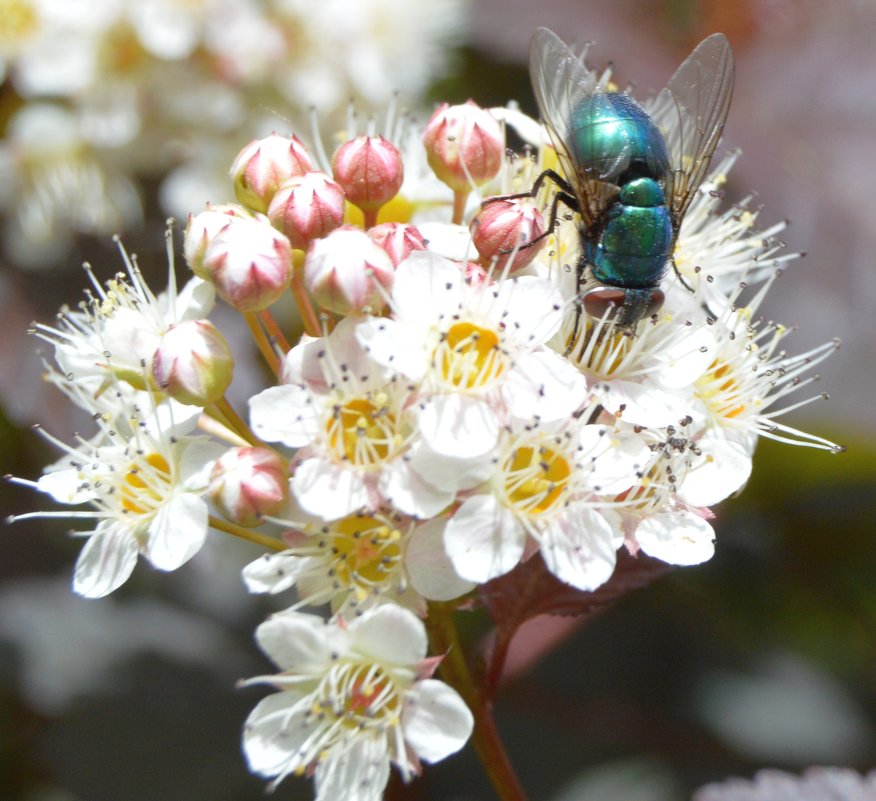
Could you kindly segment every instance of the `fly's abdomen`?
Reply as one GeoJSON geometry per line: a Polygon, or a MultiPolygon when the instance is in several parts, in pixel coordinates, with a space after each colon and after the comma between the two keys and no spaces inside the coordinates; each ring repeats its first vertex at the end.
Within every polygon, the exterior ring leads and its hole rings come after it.
{"type": "Polygon", "coordinates": [[[672,244],[671,219],[662,189],[657,182],[649,178],[639,178],[622,187],[617,200],[608,211],[599,236],[596,241],[585,242],[585,253],[595,279],[609,286],[643,288],[657,286],[664,273],[672,244]]]}
{"type": "Polygon", "coordinates": [[[645,176],[660,179],[669,171],[669,160],[663,136],[647,113],[630,96],[620,93],[601,93],[584,98],[573,110],[571,124],[571,145],[576,162],[600,180],[621,184],[632,178],[645,176]]]}

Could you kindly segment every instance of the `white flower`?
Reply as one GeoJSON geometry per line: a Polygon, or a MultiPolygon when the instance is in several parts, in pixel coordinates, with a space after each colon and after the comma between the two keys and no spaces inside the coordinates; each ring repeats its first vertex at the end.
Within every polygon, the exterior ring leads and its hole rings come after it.
{"type": "Polygon", "coordinates": [[[445,534],[445,548],[456,570],[463,577],[480,583],[506,573],[535,548],[539,548],[549,570],[561,580],[583,590],[592,590],[604,583],[614,571],[616,550],[624,540],[615,519],[602,513],[599,494],[618,493],[629,488],[650,457],[646,443],[633,433],[616,432],[604,425],[571,424],[558,428],[531,428],[510,432],[504,436],[494,460],[495,472],[484,486],[469,496],[449,520],[445,534]]]}
{"type": "Polygon", "coordinates": [[[88,411],[113,411],[120,402],[130,402],[134,394],[131,390],[157,390],[151,378],[153,357],[163,335],[176,323],[203,318],[213,305],[214,292],[211,285],[197,278],[192,279],[177,293],[171,240],[168,236],[168,289],[156,297],[144,281],[136,262],[119,243],[127,274],[118,274],[103,287],[93,277],[89,267],[88,274],[95,292],[77,311],[62,309],[56,327],[37,324],[36,335],[53,345],[60,373],[50,367],[49,378],[76,403],[88,411]]]}
{"type": "Polygon", "coordinates": [[[400,372],[420,385],[422,397],[418,424],[425,443],[437,453],[464,459],[481,457],[495,446],[501,426],[512,420],[557,421],[569,415],[585,401],[585,382],[569,363],[544,346],[561,325],[563,306],[559,292],[546,281],[526,275],[493,283],[466,283],[460,267],[425,250],[412,253],[397,269],[391,303],[393,319],[369,318],[356,329],[360,341],[375,361],[400,372]]]}
{"type": "MultiPolygon", "coordinates": [[[[292,546],[286,551],[264,555],[243,568],[243,576],[249,591],[277,593],[294,586],[301,600],[293,608],[330,602],[333,613],[351,617],[378,603],[392,602],[402,605],[423,616],[426,612],[425,599],[443,601],[454,599],[473,589],[473,584],[458,577],[444,550],[442,537],[444,522],[440,517],[417,526],[413,520],[378,512],[371,514],[360,512],[327,523],[299,513],[300,521],[283,538],[292,546]]],[[[286,520],[274,519],[277,523],[288,524],[286,520]]]]}
{"type": "Polygon", "coordinates": [[[420,759],[432,764],[461,749],[473,729],[473,716],[456,692],[441,682],[427,677],[435,665],[426,660],[427,644],[424,626],[413,613],[396,606],[384,605],[366,612],[348,625],[342,620],[326,622],[315,616],[286,610],[258,627],[256,634],[259,644],[283,672],[251,679],[246,684],[269,683],[280,691],[263,699],[247,719],[242,742],[251,770],[266,777],[275,777],[274,785],[291,773],[314,772],[317,801],[379,801],[388,778],[390,762],[396,764],[405,780],[420,772],[420,759]]]}
{"type": "Polygon", "coordinates": [[[778,324],[753,321],[753,316],[772,281],[769,281],[748,306],[726,312],[710,329],[716,343],[710,350],[709,367],[696,380],[694,387],[695,396],[692,411],[695,419],[702,419],[712,431],[747,447],[752,453],[756,436],[838,452],[843,449],[829,441],[775,421],[777,417],[824,396],[820,395],[777,409],[774,405],[786,396],[817,380],[818,374],[804,375],[838,348],[839,341],[825,343],[795,357],[778,348],[790,329],[778,324]]]}
{"type": "Polygon", "coordinates": [[[287,355],[284,367],[285,384],[269,388],[250,399],[251,423],[256,434],[266,441],[302,448],[290,487],[304,510],[330,521],[365,508],[378,509],[385,498],[403,513],[428,518],[444,509],[453,499],[453,493],[433,486],[406,457],[413,441],[418,438],[412,386],[371,361],[356,339],[357,319],[343,319],[329,336],[299,344],[287,355]]]}
{"type": "Polygon", "coordinates": [[[113,591],[128,579],[140,553],[156,568],[167,571],[178,569],[202,547],[208,532],[208,508],[205,496],[213,463],[223,449],[205,438],[182,435],[190,423],[175,425],[165,419],[168,409],[159,409],[143,420],[135,408],[129,408],[130,427],[115,429],[99,418],[102,430],[95,445],[83,442],[76,448],[68,448],[64,459],[35,483],[36,488],[52,496],[59,503],[76,505],[89,503],[94,509],[87,511],[33,513],[19,518],[38,516],[93,520],[97,523],[91,531],[74,533],[89,538],[76,561],[73,589],[85,597],[101,597],[113,591]]]}

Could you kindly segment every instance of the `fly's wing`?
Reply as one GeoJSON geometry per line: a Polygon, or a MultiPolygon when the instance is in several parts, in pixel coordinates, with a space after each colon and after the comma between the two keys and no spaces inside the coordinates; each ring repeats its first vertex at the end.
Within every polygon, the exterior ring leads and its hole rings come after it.
{"type": "Polygon", "coordinates": [[[540,113],[557,153],[562,173],[573,189],[579,204],[579,211],[585,226],[589,227],[608,205],[618,191],[616,186],[600,180],[596,171],[581,163],[575,156],[576,149],[572,137],[571,124],[575,110],[581,100],[603,90],[597,74],[586,67],[583,63],[558,36],[546,28],[538,28],[532,38],[530,48],[530,74],[540,113]]]}
{"type": "Polygon", "coordinates": [[[666,192],[676,230],[685,212],[707,171],[726,119],[730,104],[734,82],[734,60],[729,42],[723,34],[716,33],[703,40],[680,66],[666,87],[660,93],[647,110],[665,138],[672,170],[666,181],[666,192]]]}

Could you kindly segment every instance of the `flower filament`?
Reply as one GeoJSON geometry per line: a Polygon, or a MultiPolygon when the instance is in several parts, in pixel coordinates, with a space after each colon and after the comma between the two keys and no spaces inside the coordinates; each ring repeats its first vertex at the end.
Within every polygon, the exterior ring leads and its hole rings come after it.
{"type": "Polygon", "coordinates": [[[508,368],[508,360],[500,347],[500,338],[496,331],[467,321],[461,321],[453,324],[443,336],[441,342],[435,352],[435,360],[442,381],[455,388],[476,390],[490,387],[508,368]]]}

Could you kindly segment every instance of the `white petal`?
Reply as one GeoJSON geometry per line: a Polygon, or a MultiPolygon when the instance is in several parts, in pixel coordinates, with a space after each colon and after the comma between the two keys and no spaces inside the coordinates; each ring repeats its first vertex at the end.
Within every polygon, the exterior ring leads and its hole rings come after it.
{"type": "Polygon", "coordinates": [[[217,442],[201,437],[185,442],[179,463],[180,475],[180,482],[185,488],[196,491],[203,490],[208,486],[215,461],[226,451],[226,447],[217,442]]]}
{"type": "Polygon", "coordinates": [[[543,532],[541,539],[541,554],[549,570],[562,581],[582,590],[589,591],[598,588],[612,576],[616,562],[616,540],[614,530],[598,511],[584,507],[569,509],[543,532]]]}
{"type": "Polygon", "coordinates": [[[638,544],[645,553],[670,564],[683,565],[696,565],[708,560],[714,555],[714,531],[708,522],[692,512],[682,510],[663,513],[645,519],[636,527],[635,538],[638,544]]]}
{"type": "Polygon", "coordinates": [[[365,506],[369,499],[367,488],[362,476],[350,467],[336,464],[326,459],[315,457],[304,461],[297,466],[290,485],[297,501],[305,511],[326,520],[338,519],[354,512],[365,506]]]}
{"type": "Polygon", "coordinates": [[[81,504],[95,497],[95,493],[91,489],[89,485],[83,483],[82,473],[77,468],[71,468],[52,471],[44,474],[37,480],[37,489],[48,494],[57,501],[64,504],[81,504]]]}
{"type": "Polygon", "coordinates": [[[248,591],[252,593],[268,593],[275,594],[292,587],[295,583],[306,559],[285,552],[265,554],[251,562],[242,569],[242,576],[248,591]]]}
{"type": "Polygon", "coordinates": [[[638,479],[637,474],[650,462],[652,454],[645,440],[633,430],[617,430],[610,427],[595,424],[583,426],[578,437],[582,453],[588,461],[591,471],[588,483],[599,494],[617,494],[631,487],[638,479]]]}
{"type": "Polygon", "coordinates": [[[424,625],[414,613],[393,604],[384,604],[366,612],[352,622],[349,627],[352,647],[376,661],[400,665],[414,665],[424,659],[427,652],[428,644],[424,625]]]}
{"type": "Polygon", "coordinates": [[[460,269],[456,264],[428,251],[414,251],[399,265],[394,276],[393,291],[393,309],[398,319],[428,326],[441,317],[454,314],[459,311],[464,283],[460,269]]]}
{"type": "Polygon", "coordinates": [[[495,446],[499,431],[499,424],[495,414],[488,404],[480,399],[459,394],[443,394],[431,398],[426,401],[419,417],[420,432],[429,447],[439,454],[466,459],[474,458],[486,454],[495,446]]]}
{"type": "Polygon", "coordinates": [[[445,258],[460,262],[465,262],[476,258],[476,251],[474,247],[470,231],[466,226],[449,224],[441,222],[423,222],[417,224],[417,228],[428,244],[428,250],[445,258]]]}
{"type": "Polygon", "coordinates": [[[561,294],[553,282],[531,276],[523,276],[499,283],[500,297],[492,307],[501,314],[501,318],[494,321],[504,323],[509,335],[514,341],[533,348],[546,342],[559,330],[562,320],[564,307],[561,294]]]}
{"type": "Polygon", "coordinates": [[[413,533],[406,550],[406,567],[414,588],[428,600],[443,601],[452,600],[472,590],[475,584],[459,577],[444,548],[444,533],[446,521],[442,519],[433,519],[417,527],[413,533]]]}
{"type": "Polygon", "coordinates": [[[122,526],[108,526],[99,529],[91,536],[80,553],[75,568],[73,584],[74,591],[82,596],[92,598],[103,597],[117,588],[128,579],[137,561],[138,547],[135,538],[122,526]]]}
{"type": "Polygon", "coordinates": [[[310,443],[319,431],[319,412],[314,403],[314,397],[308,390],[296,385],[279,385],[265,390],[249,399],[251,425],[255,434],[261,439],[268,442],[281,442],[291,447],[300,447],[310,443]]]}
{"type": "Polygon", "coordinates": [[[408,456],[413,469],[422,476],[427,477],[429,482],[440,488],[455,492],[473,488],[487,480],[495,471],[495,464],[490,451],[475,458],[463,459],[448,455],[435,453],[425,442],[419,441],[412,446],[408,456]]]}
{"type": "Polygon", "coordinates": [[[248,717],[243,731],[243,748],[251,771],[266,777],[275,776],[287,770],[294,762],[297,766],[298,751],[310,735],[317,724],[316,716],[308,715],[309,705],[306,699],[299,700],[297,695],[279,691],[262,699],[248,717]]]}
{"type": "Polygon", "coordinates": [[[455,491],[436,488],[422,478],[422,473],[415,472],[410,462],[401,457],[386,466],[381,473],[379,483],[380,492],[391,502],[394,507],[406,514],[422,519],[433,517],[452,503],[455,497],[455,491]]]}
{"type": "Polygon", "coordinates": [[[274,615],[256,628],[256,639],[263,651],[284,671],[293,670],[298,673],[311,674],[319,674],[325,671],[331,663],[332,652],[338,645],[338,641],[333,632],[319,616],[289,610],[274,615]]]}
{"type": "Polygon", "coordinates": [[[384,737],[367,735],[360,733],[351,733],[346,740],[334,745],[327,757],[317,765],[314,775],[316,791],[315,801],[381,801],[390,773],[390,762],[384,737]]]}
{"type": "Polygon", "coordinates": [[[510,511],[500,506],[492,495],[478,495],[467,499],[448,522],[445,532],[445,549],[459,576],[480,583],[504,574],[516,566],[522,557],[526,538],[524,530],[510,511]]]}
{"type": "Polygon", "coordinates": [[[745,446],[729,440],[714,438],[704,438],[697,443],[702,454],[693,464],[691,468],[684,477],[678,490],[679,497],[692,506],[707,507],[719,502],[743,487],[750,477],[752,469],[752,460],[750,452],[745,446]]]}
{"type": "Polygon", "coordinates": [[[425,331],[422,327],[385,318],[368,317],[356,326],[356,335],[360,345],[374,361],[413,380],[420,380],[428,369],[430,355],[424,336],[425,331]]]}
{"type": "Polygon", "coordinates": [[[143,553],[157,569],[169,571],[177,569],[194,555],[202,546],[206,538],[208,529],[208,511],[206,502],[201,498],[191,493],[181,493],[162,506],[149,525],[149,539],[143,553]]]}
{"type": "Polygon", "coordinates": [[[658,351],[656,355],[659,366],[656,378],[664,386],[672,388],[685,388],[691,386],[708,368],[714,359],[715,338],[706,327],[684,327],[684,335],[676,338],[658,351]]]}
{"type": "Polygon", "coordinates": [[[594,385],[593,393],[599,397],[608,412],[621,418],[624,422],[643,426],[660,427],[676,424],[686,416],[691,405],[690,388],[683,392],[679,390],[667,390],[646,379],[641,383],[623,380],[615,380],[594,385]]]}
{"type": "Polygon", "coordinates": [[[437,762],[461,749],[467,741],[473,729],[473,715],[457,692],[442,682],[430,678],[417,683],[407,695],[402,724],[405,738],[420,758],[429,763],[437,762]]]}
{"type": "Polygon", "coordinates": [[[206,318],[215,303],[215,289],[212,283],[193,276],[179,293],[175,303],[175,307],[168,316],[170,322],[175,322],[187,320],[197,320],[206,318]]]}
{"type": "Polygon", "coordinates": [[[520,420],[528,421],[536,417],[545,422],[552,422],[568,417],[584,403],[587,397],[586,379],[569,361],[552,351],[546,349],[515,357],[513,366],[501,388],[503,398],[512,416],[520,420]]]}

